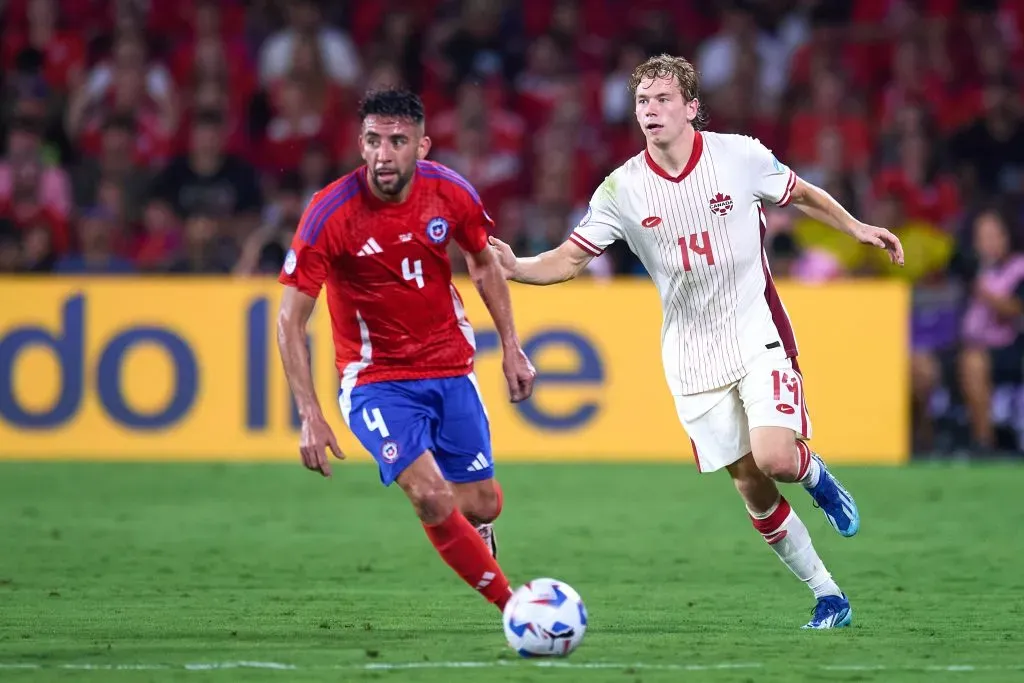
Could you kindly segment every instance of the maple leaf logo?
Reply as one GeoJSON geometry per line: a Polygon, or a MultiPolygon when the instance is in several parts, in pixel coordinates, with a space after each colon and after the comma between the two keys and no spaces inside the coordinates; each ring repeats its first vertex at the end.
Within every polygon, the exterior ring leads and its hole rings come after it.
{"type": "Polygon", "coordinates": [[[724,216],[732,210],[733,206],[733,202],[730,195],[724,195],[719,191],[716,195],[709,200],[709,206],[711,211],[717,215],[724,216]]]}

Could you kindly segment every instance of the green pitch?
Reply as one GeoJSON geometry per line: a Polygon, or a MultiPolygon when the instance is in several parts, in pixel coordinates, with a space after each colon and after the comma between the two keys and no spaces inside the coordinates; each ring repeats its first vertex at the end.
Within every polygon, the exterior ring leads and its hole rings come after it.
{"type": "Polygon", "coordinates": [[[579,589],[590,611],[590,630],[580,650],[557,669],[518,659],[505,647],[498,612],[460,582],[436,556],[400,492],[381,488],[371,465],[338,463],[333,481],[322,480],[294,465],[0,464],[0,681],[191,682],[422,681],[442,682],[537,681],[752,681],[1019,681],[1024,679],[1024,517],[1024,468],[1004,466],[837,470],[858,500],[864,520],[860,535],[850,540],[837,536],[801,490],[791,488],[788,496],[808,524],[820,553],[854,603],[854,628],[833,632],[801,632],[813,603],[809,595],[753,531],[725,475],[699,477],[689,465],[500,465],[507,503],[500,524],[500,560],[514,584],[539,576],[559,577],[579,589]]]}

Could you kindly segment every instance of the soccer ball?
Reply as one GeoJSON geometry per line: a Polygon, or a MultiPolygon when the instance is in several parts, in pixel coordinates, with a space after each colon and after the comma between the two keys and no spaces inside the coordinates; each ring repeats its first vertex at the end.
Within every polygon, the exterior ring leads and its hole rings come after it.
{"type": "Polygon", "coordinates": [[[524,657],[567,656],[577,648],[583,639],[587,625],[587,611],[579,595],[569,584],[550,578],[539,578],[527,583],[516,590],[503,611],[503,622],[505,634],[510,647],[524,657]]]}

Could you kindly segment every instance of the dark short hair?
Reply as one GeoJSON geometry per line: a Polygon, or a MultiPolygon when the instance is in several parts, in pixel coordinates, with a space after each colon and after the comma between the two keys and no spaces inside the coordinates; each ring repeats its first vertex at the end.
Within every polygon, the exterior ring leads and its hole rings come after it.
{"type": "Polygon", "coordinates": [[[278,191],[291,194],[295,194],[302,195],[304,188],[304,184],[301,176],[298,171],[290,170],[284,173],[281,177],[278,186],[278,191]]]}
{"type": "Polygon", "coordinates": [[[425,119],[424,105],[419,96],[409,90],[390,88],[368,92],[359,105],[359,112],[360,122],[370,115],[386,116],[409,119],[417,124],[423,123],[425,119]]]}
{"type": "Polygon", "coordinates": [[[983,202],[971,220],[972,228],[983,215],[992,215],[997,219],[1007,236],[1010,250],[1014,252],[1024,251],[1024,235],[1015,218],[1014,208],[1006,199],[993,199],[983,202]]]}
{"type": "Polygon", "coordinates": [[[105,118],[102,128],[105,131],[116,130],[129,133],[134,133],[136,129],[136,122],[134,116],[129,113],[114,113],[105,118]]]}
{"type": "Polygon", "coordinates": [[[38,137],[43,137],[43,124],[37,118],[25,115],[20,115],[12,118],[9,124],[9,131],[14,132],[14,131],[26,133],[38,137]]]}
{"type": "Polygon", "coordinates": [[[10,242],[19,243],[20,233],[13,222],[7,218],[0,217],[0,244],[10,242]]]}
{"type": "Polygon", "coordinates": [[[24,73],[36,73],[44,67],[45,58],[42,52],[34,48],[28,47],[21,50],[16,54],[14,64],[15,70],[24,73]]]}
{"type": "Polygon", "coordinates": [[[223,113],[216,109],[203,109],[196,112],[193,121],[193,126],[221,126],[225,123],[223,113]]]}

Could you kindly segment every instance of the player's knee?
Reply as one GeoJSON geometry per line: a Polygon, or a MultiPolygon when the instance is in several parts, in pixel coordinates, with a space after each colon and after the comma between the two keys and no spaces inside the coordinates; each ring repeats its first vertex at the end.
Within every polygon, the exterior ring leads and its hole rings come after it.
{"type": "Polygon", "coordinates": [[[795,441],[787,445],[780,445],[765,449],[756,456],[758,466],[763,473],[769,478],[776,481],[791,482],[796,480],[798,473],[799,461],[795,441]]]}
{"type": "Polygon", "coordinates": [[[405,490],[420,520],[426,524],[439,524],[448,518],[455,508],[455,498],[449,486],[443,479],[411,483],[405,490]]]}
{"type": "Polygon", "coordinates": [[[761,471],[771,479],[783,482],[794,482],[799,474],[800,459],[796,443],[795,433],[789,429],[778,427],[758,427],[751,430],[752,457],[761,471]]]}

